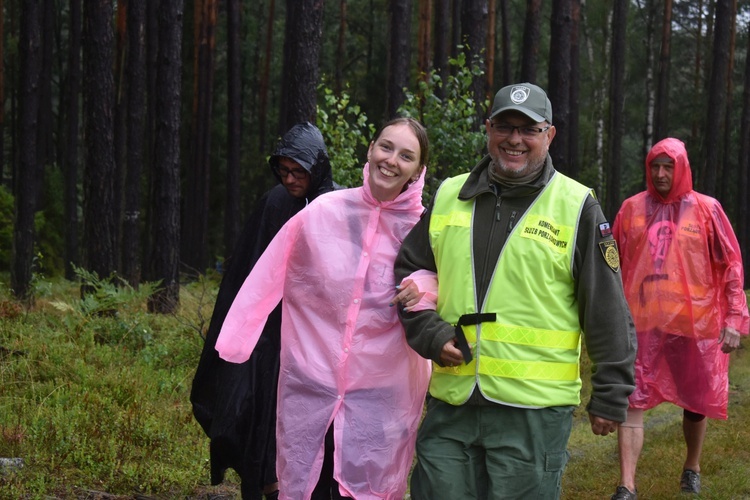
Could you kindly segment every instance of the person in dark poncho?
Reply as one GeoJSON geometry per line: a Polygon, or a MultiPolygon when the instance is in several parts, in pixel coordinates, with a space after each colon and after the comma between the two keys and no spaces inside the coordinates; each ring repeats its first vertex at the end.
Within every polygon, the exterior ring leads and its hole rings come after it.
{"type": "Polygon", "coordinates": [[[228,310],[241,286],[260,256],[283,224],[318,196],[334,189],[329,159],[321,132],[308,122],[293,126],[283,137],[269,160],[269,165],[279,184],[265,193],[245,225],[233,252],[225,261],[225,269],[199,363],[192,385],[191,398],[194,416],[210,439],[211,484],[222,483],[227,467],[235,469],[241,479],[242,499],[278,498],[278,489],[275,467],[276,447],[275,439],[276,395],[279,365],[279,336],[281,321],[280,305],[269,316],[258,345],[249,360],[241,364],[229,363],[219,358],[215,344],[228,310]]]}

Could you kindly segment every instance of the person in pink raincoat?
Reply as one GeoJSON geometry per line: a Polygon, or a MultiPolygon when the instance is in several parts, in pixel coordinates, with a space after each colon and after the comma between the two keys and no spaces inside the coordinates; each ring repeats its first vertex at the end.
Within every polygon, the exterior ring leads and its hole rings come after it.
{"type": "Polygon", "coordinates": [[[313,498],[402,499],[405,493],[407,476],[413,459],[414,443],[430,375],[430,364],[408,347],[394,302],[416,307],[418,300],[406,281],[397,295],[393,264],[401,242],[423,212],[421,201],[428,150],[427,136],[423,126],[411,118],[400,118],[387,123],[370,142],[362,187],[326,193],[288,221],[274,238],[242,286],[225,319],[215,347],[222,358],[231,362],[243,362],[251,355],[267,316],[283,297],[277,420],[277,469],[280,498],[299,500],[313,498]]]}
{"type": "Polygon", "coordinates": [[[619,247],[624,288],[637,331],[636,389],[630,397],[627,421],[619,425],[618,436],[621,475],[620,485],[612,499],[636,499],[635,471],[644,440],[643,411],[668,401],[684,409],[683,428],[688,454],[682,468],[681,491],[696,494],[700,491],[700,458],[707,427],[707,418],[727,419],[729,354],[739,346],[740,336],[748,333],[748,310],[743,287],[743,269],[739,246],[731,225],[718,201],[693,190],[691,171],[685,146],[679,139],[667,138],[653,146],[646,158],[647,190],[625,200],[616,217],[612,230],[619,247]]]}

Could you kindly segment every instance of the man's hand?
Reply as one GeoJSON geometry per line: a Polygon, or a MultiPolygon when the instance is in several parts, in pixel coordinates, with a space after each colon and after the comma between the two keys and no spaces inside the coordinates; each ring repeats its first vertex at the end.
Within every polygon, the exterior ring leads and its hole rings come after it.
{"type": "Polygon", "coordinates": [[[719,339],[719,343],[722,343],[722,352],[729,353],[733,351],[739,347],[740,343],[740,333],[731,327],[727,327],[722,329],[719,339]]]}
{"type": "Polygon", "coordinates": [[[593,415],[589,413],[589,417],[591,425],[592,431],[595,435],[605,436],[616,431],[618,426],[617,422],[606,419],[593,415]]]}
{"type": "Polygon", "coordinates": [[[440,356],[440,360],[443,365],[449,367],[458,366],[464,362],[463,356],[460,350],[456,346],[456,341],[455,337],[443,346],[440,356]]]}

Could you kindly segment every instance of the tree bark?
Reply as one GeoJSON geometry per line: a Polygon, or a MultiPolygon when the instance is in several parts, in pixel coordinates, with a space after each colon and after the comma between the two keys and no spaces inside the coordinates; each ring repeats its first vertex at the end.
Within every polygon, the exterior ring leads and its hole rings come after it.
{"type": "Polygon", "coordinates": [[[526,0],[526,12],[523,36],[523,42],[521,66],[521,81],[535,83],[537,79],[538,50],[540,35],[540,18],[541,4],[542,0],[526,0]]]}
{"type": "MultiPolygon", "coordinates": [[[[483,54],[486,44],[488,24],[488,0],[463,0],[462,25],[463,37],[466,43],[465,49],[467,64],[472,65],[476,64],[481,70],[486,72],[490,70],[485,63],[485,54],[483,54]]],[[[476,128],[480,127],[487,115],[487,110],[484,102],[487,96],[486,78],[475,78],[472,84],[472,91],[475,104],[475,116],[476,128]]]]}
{"type": "Polygon", "coordinates": [[[607,149],[607,185],[605,211],[605,215],[609,220],[613,220],[619,208],[621,202],[620,195],[622,163],[622,138],[624,134],[624,119],[623,115],[624,101],[624,87],[628,6],[629,2],[623,1],[614,2],[612,21],[612,37],[609,109],[609,145],[607,149]]]}
{"type": "Polygon", "coordinates": [[[287,0],[287,21],[284,51],[283,90],[278,133],[282,135],[295,124],[306,121],[315,123],[317,111],[317,88],[320,73],[319,62],[322,39],[323,0],[287,0]]]}
{"type": "Polygon", "coordinates": [[[569,127],[570,119],[570,98],[571,52],[570,43],[572,32],[572,21],[571,0],[553,0],[552,6],[548,95],[552,104],[554,124],[556,128],[556,135],[550,147],[550,155],[556,169],[562,172],[567,172],[570,166],[569,149],[570,131],[569,127]]]}
{"type": "Polygon", "coordinates": [[[227,0],[227,133],[226,192],[224,245],[224,255],[228,255],[234,247],[240,232],[241,217],[240,206],[240,171],[243,105],[242,100],[241,15],[241,0],[227,0]]]}
{"type": "Polygon", "coordinates": [[[79,144],[79,111],[81,76],[81,59],[80,61],[82,23],[81,18],[81,0],[70,0],[69,5],[70,15],[68,62],[68,78],[65,105],[66,126],[65,170],[64,199],[66,228],[65,229],[65,277],[72,281],[75,277],[73,266],[80,266],[79,243],[78,196],[79,144]]]}
{"type": "MultiPolygon", "coordinates": [[[[267,148],[266,138],[268,134],[268,111],[270,76],[270,69],[272,56],[273,42],[273,30],[275,7],[275,0],[270,0],[269,5],[269,13],[266,25],[266,32],[263,68],[261,74],[259,85],[259,94],[258,98],[259,102],[258,122],[259,134],[259,141],[258,150],[264,152],[267,148]]],[[[228,247],[227,250],[231,251],[233,247],[228,247]]]]}
{"type": "Polygon", "coordinates": [[[340,0],[339,5],[339,22],[338,39],[336,53],[335,91],[337,95],[340,95],[344,87],[344,66],[346,63],[346,47],[347,15],[347,0],[340,0]]]}
{"type": "MultiPolygon", "coordinates": [[[[4,64],[0,64],[0,137],[5,137],[5,86],[5,73],[4,64]]],[[[5,18],[4,1],[0,0],[0,61],[5,61],[5,31],[4,27],[5,23],[5,18]]],[[[0,186],[4,185],[5,159],[5,140],[0,141],[0,186]]]]}
{"type": "Polygon", "coordinates": [[[420,79],[425,79],[430,70],[431,37],[432,9],[432,0],[418,0],[419,4],[418,41],[418,53],[417,70],[420,79]]]}
{"type": "Polygon", "coordinates": [[[126,126],[128,110],[126,76],[125,76],[127,49],[127,28],[129,4],[129,0],[117,0],[117,7],[115,23],[114,79],[115,93],[114,115],[113,130],[113,141],[115,170],[113,200],[115,228],[114,239],[114,246],[116,254],[116,264],[118,271],[122,271],[122,228],[124,216],[124,196],[127,161],[126,147],[127,141],[127,130],[126,126]]]}
{"type": "Polygon", "coordinates": [[[743,250],[744,281],[747,285],[750,275],[750,252],[746,251],[750,248],[750,197],[750,152],[750,37],[747,37],[747,48],[745,60],[744,85],[742,96],[742,110],[740,128],[738,165],[739,171],[738,208],[738,237],[740,246],[743,250]]]}
{"type": "Polygon", "coordinates": [[[127,111],[127,170],[125,182],[125,202],[123,224],[122,253],[122,274],[132,287],[137,287],[141,278],[141,270],[139,254],[141,247],[141,179],[145,155],[146,91],[146,4],[148,0],[129,0],[127,28],[128,42],[127,77],[128,106],[127,111]]]}
{"type": "Polygon", "coordinates": [[[159,48],[156,79],[156,136],[154,156],[154,195],[153,248],[151,258],[153,272],[152,279],[162,281],[159,290],[152,295],[148,302],[149,311],[160,313],[173,313],[179,304],[180,224],[180,127],[181,69],[182,65],[181,54],[183,15],[183,0],[161,0],[158,13],[159,27],[159,48]]]}
{"type": "Polygon", "coordinates": [[[403,89],[408,86],[411,48],[411,24],[412,0],[389,0],[389,17],[388,52],[385,120],[395,117],[398,109],[404,101],[405,97],[403,89]]]}
{"type": "Polygon", "coordinates": [[[19,172],[14,192],[15,196],[15,217],[14,221],[11,278],[11,285],[14,295],[21,300],[33,299],[31,287],[34,237],[34,219],[39,191],[41,170],[37,155],[38,145],[39,82],[42,62],[41,45],[41,9],[39,0],[27,0],[22,3],[19,45],[20,80],[19,119],[19,172]]]}
{"type": "Polygon", "coordinates": [[[702,167],[703,191],[710,196],[716,196],[716,189],[717,169],[720,165],[723,155],[721,139],[724,133],[724,116],[727,98],[727,73],[729,66],[729,47],[730,41],[731,7],[730,0],[716,0],[716,12],[714,32],[713,60],[708,90],[708,110],[704,136],[703,150],[705,157],[702,167]]]}
{"type": "MultiPolygon", "coordinates": [[[[433,67],[436,73],[440,78],[443,83],[450,73],[448,58],[449,51],[450,17],[450,0],[435,0],[435,21],[434,52],[433,67]]],[[[442,99],[445,95],[443,87],[441,86],[435,89],[436,96],[442,99]]]]}
{"type": "Polygon", "coordinates": [[[571,67],[569,107],[570,111],[568,127],[569,131],[568,136],[568,164],[567,166],[568,174],[574,178],[578,178],[579,172],[579,119],[580,97],[580,51],[579,42],[581,5],[580,0],[572,0],[571,5],[571,28],[570,51],[570,63],[571,67]]]}
{"type": "Polygon", "coordinates": [[[216,0],[200,0],[195,2],[195,42],[193,111],[190,167],[187,172],[187,188],[183,210],[184,218],[182,226],[182,250],[183,262],[189,274],[195,275],[203,274],[209,264],[208,253],[208,216],[209,212],[210,164],[215,46],[217,7],[216,0]]]}
{"type": "MultiPolygon", "coordinates": [[[[111,22],[113,13],[112,2],[105,0],[84,0],[83,23],[84,86],[85,90],[84,109],[85,116],[86,172],[84,180],[84,232],[85,266],[103,278],[109,277],[116,270],[114,186],[115,169],[113,136],[114,86],[112,67],[113,55],[114,29],[111,22]]],[[[81,293],[87,293],[85,287],[81,293]]]]}
{"type": "Polygon", "coordinates": [[[488,87],[491,95],[496,88],[500,88],[513,83],[515,79],[512,70],[512,54],[510,24],[507,0],[498,0],[500,9],[500,25],[501,47],[501,65],[500,82],[493,87],[488,87]]]}
{"type": "MultiPolygon", "coordinates": [[[[486,94],[495,88],[496,48],[496,25],[497,15],[496,0],[488,0],[488,22],[487,35],[485,45],[485,51],[486,53],[485,62],[487,69],[485,86],[486,94]]],[[[503,48],[505,40],[502,40],[503,48]]],[[[501,4],[505,3],[501,0],[501,4]]],[[[504,60],[500,62],[503,64],[504,60]]]]}
{"type": "Polygon", "coordinates": [[[672,12],[672,0],[665,0],[662,24],[661,39],[661,45],[658,70],[658,81],[655,102],[655,114],[653,143],[657,142],[663,138],[667,137],[669,128],[669,98],[671,59],[671,34],[672,12]]]}

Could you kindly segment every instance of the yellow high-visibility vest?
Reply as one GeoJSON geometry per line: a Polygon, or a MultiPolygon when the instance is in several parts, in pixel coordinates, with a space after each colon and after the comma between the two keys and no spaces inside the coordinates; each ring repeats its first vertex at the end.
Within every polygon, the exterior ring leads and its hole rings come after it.
{"type": "Polygon", "coordinates": [[[456,325],[462,316],[480,313],[495,313],[494,319],[480,318],[481,323],[461,327],[473,354],[472,362],[456,367],[441,367],[434,363],[430,391],[434,397],[458,406],[468,399],[476,386],[488,400],[520,407],[542,407],[579,404],[581,384],[579,369],[580,347],[580,326],[572,269],[572,261],[582,206],[592,190],[557,172],[512,230],[496,264],[484,304],[476,304],[475,278],[472,251],[472,231],[489,229],[472,226],[475,201],[460,201],[458,194],[468,174],[445,180],[437,193],[430,220],[430,241],[435,256],[439,280],[437,311],[446,322],[456,325]]]}

